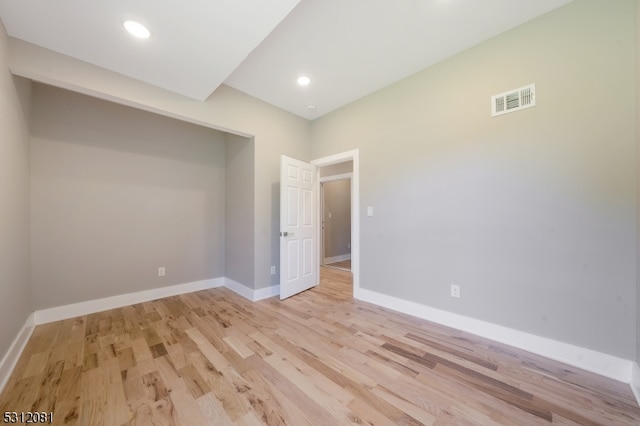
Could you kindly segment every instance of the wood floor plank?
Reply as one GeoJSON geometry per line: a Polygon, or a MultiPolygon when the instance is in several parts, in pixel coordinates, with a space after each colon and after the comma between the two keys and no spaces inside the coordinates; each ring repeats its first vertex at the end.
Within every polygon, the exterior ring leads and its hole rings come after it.
{"type": "Polygon", "coordinates": [[[12,392],[8,393],[1,399],[0,407],[3,413],[8,411],[11,412],[18,412],[29,411],[38,395],[40,388],[41,376],[35,375],[10,383],[11,387],[7,386],[12,392]]]}
{"type": "Polygon", "coordinates": [[[56,362],[49,362],[41,378],[37,396],[32,405],[33,411],[39,411],[52,412],[56,404],[55,400],[59,382],[60,382],[63,371],[64,363],[63,361],[58,361],[56,362]]]}
{"type": "MultiPolygon", "coordinates": [[[[310,397],[305,392],[301,392],[299,388],[284,375],[279,371],[264,360],[260,359],[256,359],[256,366],[258,367],[260,374],[269,385],[275,388],[277,392],[281,394],[289,400],[293,406],[306,415],[300,418],[301,422],[306,419],[311,422],[307,424],[329,424],[337,422],[336,418],[323,408],[317,401],[310,397]]],[[[295,416],[294,420],[298,419],[295,416]]]]}
{"type": "Polygon", "coordinates": [[[640,410],[628,386],[512,347],[352,299],[351,273],[323,267],[321,285],[283,301],[273,298],[253,303],[223,287],[141,303],[36,327],[0,397],[0,411],[52,411],[58,425],[323,425],[327,424],[485,425],[640,425],[640,410]]]}
{"type": "Polygon", "coordinates": [[[233,381],[234,377],[231,373],[232,368],[228,367],[227,369],[219,372],[210,372],[207,376],[207,382],[212,390],[212,394],[220,401],[228,416],[235,421],[245,415],[250,409],[250,405],[240,390],[235,385],[233,381]]]}
{"type": "Polygon", "coordinates": [[[224,426],[229,425],[234,425],[234,421],[230,418],[221,402],[213,395],[210,393],[196,400],[196,405],[203,418],[206,419],[207,424],[224,426]]]}
{"type": "Polygon", "coordinates": [[[166,398],[155,402],[151,402],[141,403],[135,407],[131,419],[127,424],[138,426],[155,425],[161,426],[164,425],[174,425],[178,423],[176,413],[170,398],[166,398]]]}
{"type": "Polygon", "coordinates": [[[261,373],[253,369],[243,375],[255,391],[255,394],[249,394],[249,402],[258,417],[264,424],[273,425],[285,425],[289,424],[312,425],[313,423],[306,413],[304,412],[288,398],[268,381],[261,373]]]}
{"type": "Polygon", "coordinates": [[[432,414],[413,404],[401,397],[381,387],[378,386],[372,390],[377,395],[420,423],[424,425],[430,425],[434,424],[437,418],[436,415],[432,414]]]}
{"type": "Polygon", "coordinates": [[[48,357],[48,352],[38,352],[29,357],[29,361],[21,377],[23,380],[30,377],[42,375],[46,366],[48,357]]]}
{"type": "Polygon", "coordinates": [[[204,425],[208,423],[205,416],[198,407],[198,405],[191,392],[184,381],[180,378],[169,385],[171,389],[170,398],[172,405],[175,409],[175,415],[171,419],[167,419],[168,424],[173,424],[186,425],[204,425]]]}

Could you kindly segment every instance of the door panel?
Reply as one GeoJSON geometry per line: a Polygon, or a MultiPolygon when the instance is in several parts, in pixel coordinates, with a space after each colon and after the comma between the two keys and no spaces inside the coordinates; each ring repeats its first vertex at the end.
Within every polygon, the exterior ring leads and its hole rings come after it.
{"type": "Polygon", "coordinates": [[[317,228],[317,202],[315,182],[316,174],[316,166],[285,156],[281,156],[281,181],[280,194],[281,198],[280,261],[281,280],[280,287],[280,297],[283,299],[317,285],[318,281],[316,264],[318,256],[315,252],[316,248],[317,228]]]}
{"type": "Polygon", "coordinates": [[[288,271],[287,278],[289,282],[297,280],[299,277],[299,261],[298,256],[299,248],[298,250],[299,244],[298,240],[290,240],[286,241],[288,253],[288,271]]]}
{"type": "Polygon", "coordinates": [[[298,190],[297,188],[288,187],[287,189],[288,195],[287,193],[288,198],[287,205],[288,205],[287,218],[288,218],[286,226],[292,228],[298,228],[299,213],[298,190]]]}
{"type": "Polygon", "coordinates": [[[302,258],[303,266],[302,270],[302,274],[304,277],[308,276],[313,273],[313,268],[315,264],[314,259],[313,241],[310,237],[303,240],[302,258]]]}

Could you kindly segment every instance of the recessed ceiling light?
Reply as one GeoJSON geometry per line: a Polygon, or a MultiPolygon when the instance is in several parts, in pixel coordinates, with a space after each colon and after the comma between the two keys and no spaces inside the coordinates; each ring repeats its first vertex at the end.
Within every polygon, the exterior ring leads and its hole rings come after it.
{"type": "Polygon", "coordinates": [[[136,37],[145,39],[150,37],[150,31],[143,25],[137,22],[131,20],[124,22],[124,26],[127,31],[131,34],[136,37]]]}
{"type": "Polygon", "coordinates": [[[308,104],[310,105],[306,105],[307,110],[312,113],[317,111],[317,106],[313,104],[308,104]]]}
{"type": "Polygon", "coordinates": [[[300,76],[299,78],[298,76],[297,83],[301,86],[308,86],[310,83],[310,78],[306,76],[300,76]]]}

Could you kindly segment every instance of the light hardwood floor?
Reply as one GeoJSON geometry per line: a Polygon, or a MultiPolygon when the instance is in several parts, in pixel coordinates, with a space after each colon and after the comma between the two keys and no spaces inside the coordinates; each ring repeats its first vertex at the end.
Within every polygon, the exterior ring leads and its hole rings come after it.
{"type": "Polygon", "coordinates": [[[503,345],[354,300],[348,272],[323,268],[321,285],[284,301],[274,298],[254,304],[226,289],[215,289],[163,299],[40,326],[36,328],[6,388],[0,396],[0,414],[9,411],[53,411],[55,424],[101,425],[173,425],[236,424],[303,425],[370,424],[482,425],[499,424],[523,425],[552,424],[573,425],[640,425],[640,411],[628,386],[503,345]]]}

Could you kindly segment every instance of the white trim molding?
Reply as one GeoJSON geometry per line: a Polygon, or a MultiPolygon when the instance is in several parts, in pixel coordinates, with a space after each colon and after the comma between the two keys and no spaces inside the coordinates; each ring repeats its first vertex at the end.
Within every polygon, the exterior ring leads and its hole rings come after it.
{"type": "Polygon", "coordinates": [[[11,374],[17,363],[36,325],[33,312],[27,318],[25,323],[19,332],[6,353],[0,362],[0,392],[3,390],[9,379],[11,374]]]}
{"type": "Polygon", "coordinates": [[[351,173],[347,173],[335,175],[320,177],[318,179],[319,182],[322,183],[333,181],[341,180],[345,180],[352,179],[353,175],[352,171],[351,173]]]}
{"type": "Polygon", "coordinates": [[[280,294],[280,286],[278,285],[254,290],[229,278],[224,278],[224,287],[249,300],[254,302],[275,296],[280,294]]]}
{"type": "Polygon", "coordinates": [[[258,301],[266,299],[275,296],[279,296],[280,292],[280,286],[278,285],[263,288],[256,290],[254,290],[253,297],[252,301],[258,301]]]}
{"type": "Polygon", "coordinates": [[[354,293],[355,298],[380,306],[476,335],[558,361],[624,383],[630,383],[633,362],[622,358],[528,333],[427,306],[365,289],[360,288],[354,293]]]}
{"type": "Polygon", "coordinates": [[[632,366],[631,381],[630,386],[639,406],[640,404],[640,366],[634,362],[632,366]]]}
{"type": "Polygon", "coordinates": [[[158,299],[197,291],[224,286],[224,278],[215,278],[211,279],[198,281],[131,293],[86,301],[47,309],[39,310],[34,313],[35,317],[35,321],[36,325],[77,317],[107,310],[158,299]]]}
{"type": "Polygon", "coordinates": [[[253,300],[254,290],[244,285],[229,278],[224,278],[224,287],[245,298],[249,300],[253,300]]]}

